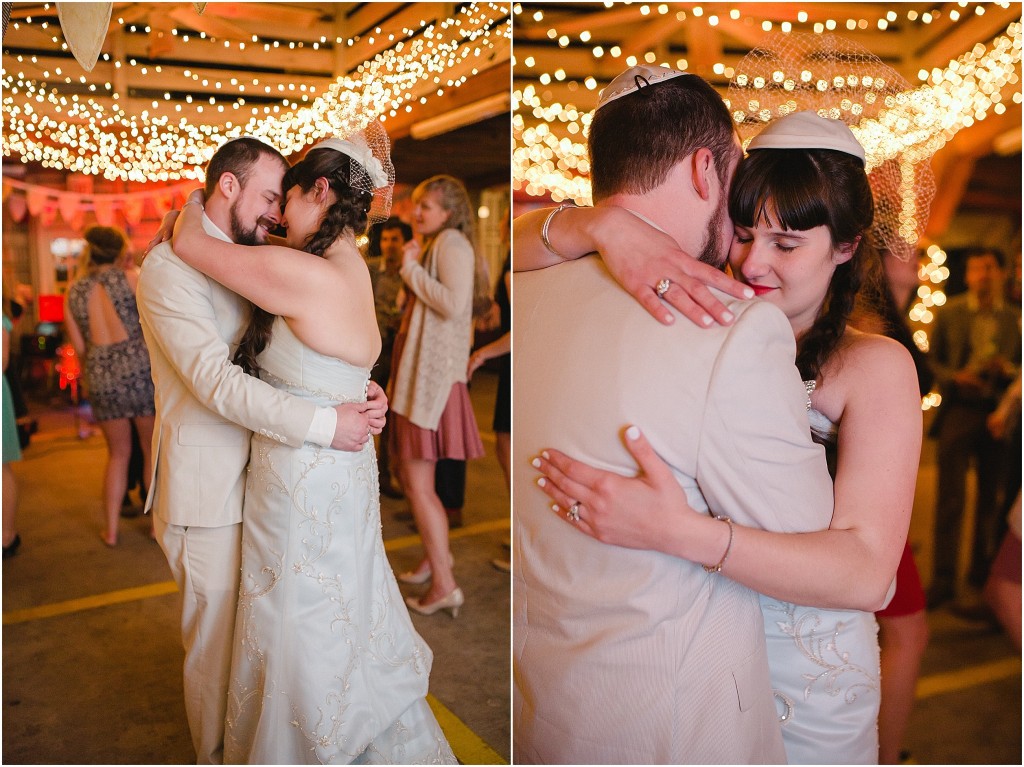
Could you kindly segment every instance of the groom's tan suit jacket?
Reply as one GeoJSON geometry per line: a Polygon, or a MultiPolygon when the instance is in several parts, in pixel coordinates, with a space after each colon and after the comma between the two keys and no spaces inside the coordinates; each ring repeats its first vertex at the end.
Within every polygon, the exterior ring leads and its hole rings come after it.
{"type": "Polygon", "coordinates": [[[822,449],[810,441],[804,390],[793,363],[795,345],[790,325],[779,309],[766,303],[736,301],[719,294],[737,316],[733,326],[699,329],[681,316],[669,327],[660,325],[614,282],[597,256],[514,277],[514,429],[514,756],[516,763],[781,763],[785,758],[768,672],[762,618],[756,593],[690,562],[659,553],[610,546],[587,536],[552,511],[529,461],[544,447],[556,447],[588,463],[626,475],[636,474],[635,463],[622,444],[622,432],[630,423],[639,426],[674,473],[694,509],[727,515],[738,523],[778,530],[798,528],[832,507],[832,490],[822,449]]]}
{"type": "MultiPolygon", "coordinates": [[[[154,248],[143,262],[137,296],[141,323],[150,355],[155,386],[156,411],[151,482],[147,505],[168,524],[215,528],[240,522],[251,431],[294,446],[300,446],[306,437],[316,409],[312,403],[292,397],[249,375],[230,362],[250,317],[248,302],[176,257],[168,241],[154,248]]],[[[204,228],[212,236],[229,239],[204,216],[204,228]]]]}

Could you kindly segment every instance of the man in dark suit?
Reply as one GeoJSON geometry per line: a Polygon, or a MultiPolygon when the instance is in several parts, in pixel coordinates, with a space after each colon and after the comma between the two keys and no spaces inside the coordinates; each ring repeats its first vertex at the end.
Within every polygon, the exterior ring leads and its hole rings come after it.
{"type": "Polygon", "coordinates": [[[1005,448],[991,436],[985,422],[1021,365],[1020,311],[1004,302],[1002,293],[1005,259],[1001,252],[988,248],[976,248],[965,253],[967,292],[954,297],[938,312],[930,343],[930,355],[943,399],[930,434],[938,439],[938,490],[935,521],[935,565],[928,606],[934,607],[953,598],[955,591],[957,558],[965,499],[966,475],[973,457],[977,480],[974,541],[969,577],[970,584],[978,588],[984,583],[1004,522],[998,517],[1000,477],[1005,468],[1005,448]]]}

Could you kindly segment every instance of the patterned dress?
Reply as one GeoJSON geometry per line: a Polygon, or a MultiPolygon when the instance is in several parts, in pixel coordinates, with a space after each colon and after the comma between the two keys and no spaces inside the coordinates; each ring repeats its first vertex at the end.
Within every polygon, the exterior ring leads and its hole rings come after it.
{"type": "MultiPolygon", "coordinates": [[[[456,763],[454,757],[426,701],[432,653],[414,629],[384,550],[381,529],[377,465],[372,440],[359,452],[340,452],[308,443],[296,449],[254,433],[243,513],[242,571],[226,722],[224,763],[301,764],[391,763],[404,764],[456,763]]],[[[317,353],[302,344],[279,317],[274,326],[272,340],[259,358],[262,378],[275,387],[325,406],[347,401],[364,401],[370,371],[317,353]]]]}
{"type": "MultiPolygon", "coordinates": [[[[802,606],[761,595],[771,680],[779,712],[788,764],[878,764],[877,722],[880,702],[880,667],[877,623],[873,613],[802,606]]],[[[839,428],[825,416],[809,407],[811,429],[814,440],[825,446],[832,467],[839,428]]]]}
{"type": "Polygon", "coordinates": [[[155,415],[154,390],[149,355],[142,333],[135,297],[123,270],[115,267],[99,270],[75,282],[69,290],[68,301],[70,310],[86,343],[85,369],[89,386],[90,400],[94,417],[99,421],[155,415]],[[88,300],[94,286],[105,290],[127,334],[127,339],[107,345],[96,345],[90,337],[88,300]]]}

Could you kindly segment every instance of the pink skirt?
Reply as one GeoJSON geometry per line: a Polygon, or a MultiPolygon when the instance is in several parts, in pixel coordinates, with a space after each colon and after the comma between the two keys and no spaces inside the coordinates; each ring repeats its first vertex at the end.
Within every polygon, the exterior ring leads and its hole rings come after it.
{"type": "Polygon", "coordinates": [[[436,461],[440,459],[450,459],[467,460],[482,457],[484,452],[467,387],[462,381],[452,385],[448,399],[436,430],[424,429],[414,424],[404,416],[393,411],[389,413],[391,441],[389,446],[392,455],[398,455],[400,459],[412,459],[436,461]]]}

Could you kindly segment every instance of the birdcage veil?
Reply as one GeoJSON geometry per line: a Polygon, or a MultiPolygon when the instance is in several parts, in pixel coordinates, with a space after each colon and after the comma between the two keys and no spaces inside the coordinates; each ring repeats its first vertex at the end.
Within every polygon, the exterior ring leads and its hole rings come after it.
{"type": "Polygon", "coordinates": [[[728,91],[728,105],[744,144],[771,122],[793,112],[811,111],[828,118],[841,120],[849,126],[865,150],[867,171],[875,202],[875,219],[871,230],[877,246],[903,261],[915,256],[917,242],[924,232],[936,188],[929,155],[904,142],[886,141],[892,133],[882,120],[886,112],[905,103],[913,86],[899,73],[861,45],[835,35],[818,35],[806,33],[775,33],[740,60],[728,91]]]}
{"type": "Polygon", "coordinates": [[[395,178],[395,170],[391,159],[389,138],[383,125],[375,121],[369,123],[365,128],[344,138],[331,137],[317,143],[312,149],[326,148],[333,149],[346,155],[352,160],[348,182],[351,188],[369,193],[373,198],[367,216],[370,225],[386,221],[390,214],[395,178]]]}

